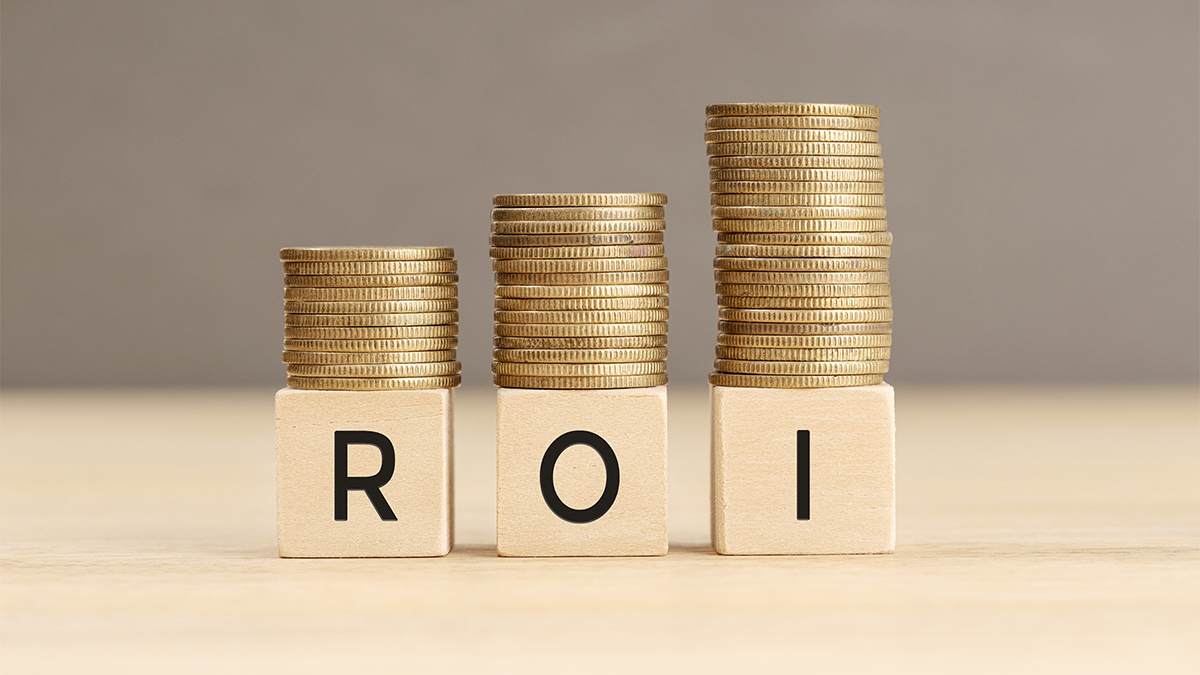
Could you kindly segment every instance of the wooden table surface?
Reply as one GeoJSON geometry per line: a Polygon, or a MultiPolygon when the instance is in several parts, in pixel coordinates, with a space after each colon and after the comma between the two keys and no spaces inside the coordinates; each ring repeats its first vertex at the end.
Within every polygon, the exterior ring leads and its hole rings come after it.
{"type": "Polygon", "coordinates": [[[898,465],[898,551],[887,556],[721,558],[708,547],[708,390],[673,386],[670,392],[670,555],[643,559],[501,559],[494,556],[494,391],[460,391],[456,409],[457,549],[444,559],[281,560],[275,556],[272,391],[132,391],[4,392],[0,399],[0,534],[4,548],[0,600],[0,667],[5,672],[345,672],[367,666],[375,672],[522,672],[729,671],[1029,673],[1200,673],[1200,397],[1195,389],[938,389],[897,387],[898,465]]]}

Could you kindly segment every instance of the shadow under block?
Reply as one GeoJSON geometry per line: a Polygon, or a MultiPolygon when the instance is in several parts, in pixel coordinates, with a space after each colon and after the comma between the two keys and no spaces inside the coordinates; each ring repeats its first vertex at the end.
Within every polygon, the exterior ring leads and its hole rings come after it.
{"type": "Polygon", "coordinates": [[[720,554],[841,554],[894,552],[895,545],[895,456],[894,389],[887,383],[860,387],[793,389],[712,387],[712,524],[714,549],[720,554]]]}
{"type": "Polygon", "coordinates": [[[595,390],[498,389],[497,438],[497,549],[500,556],[655,556],[667,553],[667,411],[666,387],[595,390]]]}
{"type": "Polygon", "coordinates": [[[453,546],[452,451],[452,389],[397,391],[319,391],[284,388],[276,394],[277,522],[280,557],[427,557],[447,555],[453,546]]]}

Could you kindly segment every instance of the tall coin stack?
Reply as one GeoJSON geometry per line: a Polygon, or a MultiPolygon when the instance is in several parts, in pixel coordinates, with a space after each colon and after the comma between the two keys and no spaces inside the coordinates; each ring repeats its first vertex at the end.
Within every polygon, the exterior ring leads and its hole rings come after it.
{"type": "Polygon", "coordinates": [[[668,275],[663,243],[665,194],[630,193],[626,194],[535,194],[497,195],[493,200],[491,250],[496,282],[493,383],[506,388],[555,389],[615,389],[666,385],[668,275]]]}
{"type": "Polygon", "coordinates": [[[337,390],[403,390],[457,387],[461,382],[461,365],[456,359],[458,325],[456,264],[452,247],[356,248],[330,247],[326,248],[285,248],[280,253],[285,275],[285,343],[282,361],[287,365],[287,386],[296,389],[337,390]]]}
{"type": "Polygon", "coordinates": [[[708,105],[705,139],[709,158],[713,224],[718,237],[715,265],[720,320],[716,363],[709,382],[717,386],[779,388],[840,387],[881,383],[890,355],[892,316],[888,266],[891,236],[887,231],[881,152],[878,140],[878,106],[862,105],[774,103],[708,105]]]}

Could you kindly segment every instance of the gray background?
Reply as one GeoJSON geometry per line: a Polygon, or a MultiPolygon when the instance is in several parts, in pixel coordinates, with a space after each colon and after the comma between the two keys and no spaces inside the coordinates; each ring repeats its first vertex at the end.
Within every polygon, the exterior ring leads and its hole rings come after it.
{"type": "Polygon", "coordinates": [[[490,198],[495,192],[658,191],[669,193],[667,247],[671,265],[671,381],[700,383],[711,368],[716,322],[703,124],[705,103],[740,101],[855,102],[881,105],[896,317],[891,381],[1002,382],[1194,381],[1200,368],[1200,22],[1196,2],[1163,3],[737,3],[55,2],[5,2],[0,10],[0,376],[4,385],[281,384],[282,282],[277,248],[304,245],[453,245],[461,265],[462,358],[468,384],[490,383],[491,281],[487,251],[490,198]]]}

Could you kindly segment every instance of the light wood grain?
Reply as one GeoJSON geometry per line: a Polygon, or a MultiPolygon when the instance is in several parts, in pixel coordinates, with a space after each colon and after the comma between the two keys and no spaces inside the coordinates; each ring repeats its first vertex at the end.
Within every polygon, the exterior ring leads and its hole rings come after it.
{"type": "Polygon", "coordinates": [[[325,391],[282,389],[275,395],[276,451],[277,537],[281,557],[375,557],[444,556],[453,548],[452,455],[453,390],[445,389],[378,391],[325,391]],[[374,505],[364,490],[346,490],[344,520],[335,520],[334,439],[338,431],[379,433],[385,448],[364,444],[346,446],[346,477],[372,477],[381,472],[383,452],[389,453],[391,470],[377,492],[384,504],[374,505]],[[379,508],[393,519],[384,521],[379,508]]]}
{"type": "Polygon", "coordinates": [[[0,400],[0,528],[4,551],[0,588],[0,664],[5,672],[340,672],[352,669],[421,672],[738,672],[759,671],[964,673],[1193,673],[1200,669],[1200,399],[1194,389],[926,389],[897,385],[897,552],[889,556],[720,557],[708,545],[708,390],[670,389],[670,554],[655,558],[498,558],[495,553],[495,391],[456,391],[457,548],[444,559],[281,560],[276,556],[272,391],[155,391],[5,392],[0,400]]]}
{"type": "Polygon", "coordinates": [[[889,384],[869,386],[791,389],[712,387],[712,512],[714,549],[721,554],[864,554],[891,553],[895,547],[895,429],[894,390],[889,384]],[[801,429],[807,434],[804,489],[805,518],[798,518],[798,433],[801,429]]]}
{"type": "MultiPolygon", "coordinates": [[[[665,555],[668,547],[667,496],[667,388],[661,387],[578,391],[499,388],[497,396],[497,551],[504,556],[630,556],[665,555]],[[606,443],[616,465],[613,472],[614,499],[603,515],[589,522],[568,522],[551,510],[540,486],[540,468],[544,457],[557,438],[574,430],[596,434],[597,443],[606,443]]],[[[554,489],[567,508],[585,510],[601,501],[610,475],[597,449],[577,444],[567,448],[554,464],[554,489]]]]}

